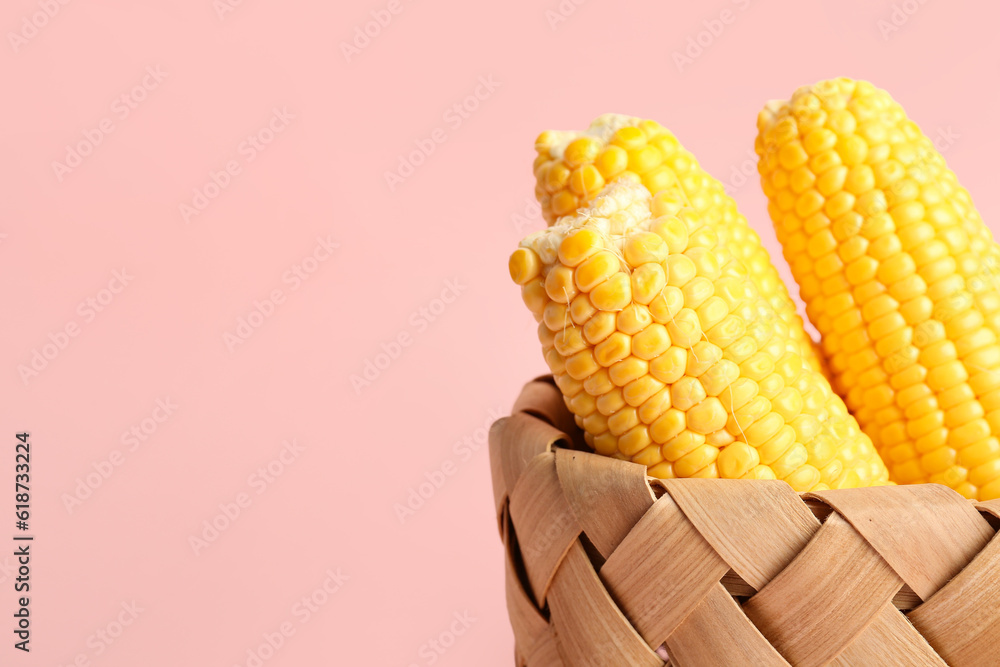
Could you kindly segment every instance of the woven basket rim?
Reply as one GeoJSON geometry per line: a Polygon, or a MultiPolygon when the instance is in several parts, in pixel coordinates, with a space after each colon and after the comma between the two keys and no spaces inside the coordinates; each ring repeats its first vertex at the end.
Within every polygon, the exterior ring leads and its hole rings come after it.
{"type": "MultiPolygon", "coordinates": [[[[641,464],[605,457],[588,449],[550,374],[528,381],[508,417],[498,420],[490,431],[490,453],[499,532],[504,543],[507,566],[507,604],[517,644],[516,662],[519,666],[591,664],[663,664],[667,652],[675,664],[737,664],[730,662],[699,662],[690,656],[720,655],[754,644],[754,664],[814,664],[802,656],[832,651],[828,639],[818,638],[817,649],[773,623],[775,591],[804,576],[802,563],[812,563],[811,576],[855,559],[877,566],[880,586],[860,589],[887,605],[862,622],[850,615],[839,625],[862,624],[834,650],[855,660],[846,664],[883,664],[890,639],[909,650],[903,665],[994,665],[1000,640],[1000,538],[1000,501],[972,502],[938,483],[797,494],[783,481],[677,479],[662,480],[649,476],[641,464]],[[789,528],[789,513],[806,536],[768,572],[754,570],[756,542],[743,538],[743,552],[731,550],[727,535],[712,527],[720,511],[711,504],[730,495],[750,500],[747,505],[731,505],[722,524],[740,533],[739,521],[774,523],[773,536],[789,528]],[[690,545],[718,570],[708,578],[711,589],[678,592],[650,562],[667,569],[677,566],[675,554],[686,553],[690,545]],[[705,608],[722,615],[745,640],[736,648],[720,641],[709,645],[691,631],[705,608]],[[651,617],[647,612],[673,594],[695,605],[684,617],[669,609],[651,617]],[[810,561],[831,540],[851,545],[843,559],[810,561]],[[961,627],[960,641],[940,638],[936,626],[961,627]],[[599,624],[574,614],[574,606],[589,607],[591,616],[605,615],[599,624]],[[675,530],[646,533],[667,515],[675,530]],[[668,634],[660,626],[665,614],[677,626],[668,634]],[[664,542],[678,543],[664,561],[664,542]],[[630,577],[641,570],[644,578],[638,588],[630,577]],[[649,600],[646,586],[659,593],[649,600]],[[578,653],[580,643],[593,653],[578,653]],[[984,625],[976,614],[992,619],[984,625]]],[[[766,543],[770,525],[757,535],[764,551],[778,548],[766,543]]],[[[849,590],[855,569],[840,574],[849,590]]],[[[864,600],[859,600],[857,615],[867,613],[864,600]]],[[[829,595],[836,599],[840,580],[829,595]]]]}

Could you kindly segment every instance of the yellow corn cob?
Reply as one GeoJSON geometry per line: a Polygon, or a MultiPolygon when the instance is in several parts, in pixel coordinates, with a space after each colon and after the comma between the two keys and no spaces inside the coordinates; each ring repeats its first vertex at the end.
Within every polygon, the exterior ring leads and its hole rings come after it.
{"type": "Polygon", "coordinates": [[[552,225],[559,216],[570,214],[590,201],[609,182],[626,174],[637,174],[646,188],[654,195],[667,188],[676,188],[686,203],[708,224],[714,228],[722,244],[746,266],[759,292],[789,326],[791,335],[802,346],[804,357],[815,370],[822,370],[822,355],[805,331],[795,305],[759,237],[739,212],[735,200],[726,194],[721,183],[702,169],[693,155],[682,147],[676,137],[657,122],[615,114],[606,114],[594,120],[586,132],[550,131],[541,133],[535,144],[537,155],[534,165],[536,180],[535,193],[547,222],[552,225]]]}
{"type": "Polygon", "coordinates": [[[811,319],[821,334],[834,385],[878,448],[897,483],[933,482],[945,484],[970,498],[1000,498],[1000,298],[994,273],[1000,266],[1000,249],[940,153],[890,96],[868,83],[838,78],[799,89],[788,103],[773,103],[759,115],[757,145],[762,186],[770,201],[769,211],[811,319]]]}
{"type": "Polygon", "coordinates": [[[788,327],[748,278],[747,268],[719,241],[719,234],[694,210],[682,207],[680,194],[670,187],[653,197],[634,174],[618,178],[586,206],[547,229],[527,236],[510,258],[510,273],[537,322],[544,355],[568,406],[589,443],[599,453],[644,464],[657,477],[779,478],[801,491],[885,483],[888,474],[871,443],[824,377],[803,363],[799,346],[790,336],[788,327]]]}

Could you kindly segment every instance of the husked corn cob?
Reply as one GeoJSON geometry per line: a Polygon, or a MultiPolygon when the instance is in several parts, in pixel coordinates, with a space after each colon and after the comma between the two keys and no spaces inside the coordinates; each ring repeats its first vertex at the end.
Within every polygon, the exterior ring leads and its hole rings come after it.
{"type": "Polygon", "coordinates": [[[547,222],[551,225],[560,216],[572,213],[592,200],[605,184],[625,174],[636,174],[653,196],[665,189],[673,189],[708,224],[714,228],[722,244],[745,265],[759,292],[790,327],[790,334],[802,346],[804,356],[815,369],[820,370],[822,356],[804,330],[795,305],[759,237],[739,212],[735,200],[726,194],[721,183],[702,169],[693,155],[682,147],[676,137],[657,122],[615,114],[606,114],[597,118],[585,132],[565,131],[549,131],[541,133],[535,144],[537,155],[534,165],[536,180],[535,193],[547,222]]]}
{"type": "Polygon", "coordinates": [[[757,146],[762,187],[769,199],[769,212],[812,321],[823,336],[822,345],[838,391],[876,445],[897,483],[934,482],[944,484],[973,499],[1000,498],[1000,293],[995,273],[1000,266],[1000,251],[963,188],[931,142],[888,94],[869,83],[841,78],[798,89],[789,102],[773,103],[759,115],[757,146]]]}
{"type": "Polygon", "coordinates": [[[718,232],[697,211],[682,206],[680,194],[670,187],[652,197],[636,175],[626,175],[609,184],[588,206],[525,238],[510,259],[510,273],[537,322],[544,355],[568,406],[589,443],[599,453],[644,464],[656,477],[778,478],[800,491],[886,483],[888,473],[869,440],[823,376],[803,363],[800,346],[750,279],[746,268],[720,241],[718,232]]]}

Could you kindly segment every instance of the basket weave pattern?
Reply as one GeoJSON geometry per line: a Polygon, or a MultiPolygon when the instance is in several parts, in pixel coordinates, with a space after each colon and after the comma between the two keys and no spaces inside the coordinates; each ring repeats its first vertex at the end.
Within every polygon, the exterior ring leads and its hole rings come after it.
{"type": "Polygon", "coordinates": [[[511,416],[495,423],[490,434],[491,467],[499,527],[506,550],[506,597],[516,642],[515,663],[518,667],[597,665],[677,666],[760,665],[932,665],[975,666],[1000,665],[1000,537],[995,539],[1000,500],[974,504],[945,487],[931,484],[797,494],[781,481],[701,480],[658,480],[645,477],[645,467],[579,450],[579,432],[550,377],[526,384],[511,416]]]}

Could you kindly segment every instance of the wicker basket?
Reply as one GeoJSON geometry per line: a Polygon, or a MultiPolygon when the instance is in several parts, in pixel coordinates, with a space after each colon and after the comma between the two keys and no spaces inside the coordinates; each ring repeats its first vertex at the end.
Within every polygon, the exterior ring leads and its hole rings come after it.
{"type": "Polygon", "coordinates": [[[508,418],[499,420],[490,431],[491,471],[500,531],[506,550],[506,593],[518,667],[597,665],[621,666],[820,665],[1000,665],[1000,538],[994,539],[1000,516],[1000,500],[973,504],[944,486],[932,484],[837,491],[798,495],[780,481],[647,479],[644,466],[585,452],[579,432],[549,376],[527,384],[508,418]]]}

